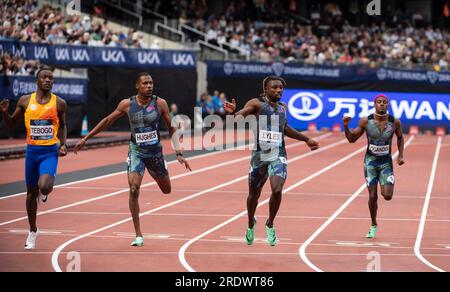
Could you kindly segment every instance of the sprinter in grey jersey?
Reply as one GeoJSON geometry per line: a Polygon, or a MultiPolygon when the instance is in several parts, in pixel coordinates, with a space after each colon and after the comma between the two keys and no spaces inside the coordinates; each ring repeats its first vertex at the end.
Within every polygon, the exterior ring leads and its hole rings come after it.
{"type": "MultiPolygon", "coordinates": [[[[266,230],[268,242],[271,246],[277,245],[277,239],[273,223],[281,203],[282,191],[287,175],[287,166],[284,136],[305,142],[311,150],[315,150],[319,148],[319,144],[315,141],[305,136],[301,133],[288,126],[286,122],[286,106],[280,100],[286,83],[282,78],[275,76],[269,76],[264,79],[263,84],[263,93],[260,98],[256,98],[247,102],[243,109],[237,112],[234,116],[243,116],[244,118],[250,115],[255,115],[258,125],[255,135],[257,147],[252,154],[249,177],[249,194],[247,200],[248,226],[245,237],[247,244],[250,245],[254,242],[255,213],[263,186],[269,177],[272,192],[269,204],[269,217],[266,222],[266,230]]],[[[226,102],[225,109],[229,115],[236,111],[236,104],[234,99],[232,103],[226,102]]]]}
{"type": "Polygon", "coordinates": [[[401,125],[400,121],[387,113],[389,101],[385,95],[377,95],[374,100],[375,106],[375,113],[366,118],[361,119],[356,129],[350,130],[348,126],[351,119],[350,117],[344,117],[343,119],[345,134],[350,143],[354,143],[366,132],[367,135],[368,145],[364,161],[364,173],[369,193],[369,207],[372,223],[366,238],[374,238],[376,234],[378,225],[376,219],[378,206],[377,185],[380,184],[381,192],[382,196],[388,201],[392,199],[395,181],[391,153],[392,138],[394,134],[397,136],[397,143],[399,154],[397,161],[398,166],[404,164],[403,156],[404,142],[401,125]]]}
{"type": "MultiPolygon", "coordinates": [[[[131,132],[131,136],[127,161],[128,165],[128,181],[130,189],[129,207],[132,216],[136,234],[136,239],[132,242],[132,246],[142,246],[144,242],[140,227],[139,212],[139,204],[138,200],[141,183],[146,169],[157,183],[163,193],[167,194],[171,192],[171,183],[167,168],[162,152],[162,147],[160,141],[160,125],[161,119],[165,121],[171,137],[176,130],[171,124],[167,102],[163,99],[153,95],[153,79],[148,73],[144,72],[139,74],[136,83],[137,95],[123,100],[119,104],[116,110],[97,124],[95,128],[79,141],[75,147],[75,153],[81,149],[89,138],[94,136],[107,128],[122,116],[128,115],[130,123],[131,132]]],[[[177,160],[186,167],[186,169],[191,170],[181,151],[176,149],[177,160]]],[[[177,148],[177,144],[174,140],[175,147],[177,148]]]]}

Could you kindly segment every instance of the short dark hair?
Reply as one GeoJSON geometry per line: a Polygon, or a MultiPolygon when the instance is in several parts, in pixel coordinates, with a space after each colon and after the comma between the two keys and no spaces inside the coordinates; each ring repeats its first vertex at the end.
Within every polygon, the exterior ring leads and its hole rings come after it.
{"type": "Polygon", "coordinates": [[[42,67],[41,65],[36,73],[36,78],[38,78],[40,73],[40,72],[45,71],[51,71],[53,74],[54,69],[53,67],[46,65],[42,65],[42,67]]]}
{"type": "Polygon", "coordinates": [[[137,84],[142,76],[147,76],[151,77],[151,75],[147,72],[141,72],[137,74],[136,82],[137,84]]]}

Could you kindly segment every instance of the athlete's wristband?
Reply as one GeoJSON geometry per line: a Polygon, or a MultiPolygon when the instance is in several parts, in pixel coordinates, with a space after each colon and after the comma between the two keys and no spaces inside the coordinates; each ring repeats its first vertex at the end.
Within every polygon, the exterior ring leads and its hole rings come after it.
{"type": "Polygon", "coordinates": [[[178,153],[177,151],[176,156],[183,156],[183,153],[179,152],[178,153]]]}

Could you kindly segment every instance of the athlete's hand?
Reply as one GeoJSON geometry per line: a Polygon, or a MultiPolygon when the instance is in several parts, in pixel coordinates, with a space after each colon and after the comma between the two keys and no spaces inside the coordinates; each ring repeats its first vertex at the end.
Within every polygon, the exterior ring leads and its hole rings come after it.
{"type": "Polygon", "coordinates": [[[189,164],[186,159],[182,156],[178,155],[177,158],[178,162],[183,165],[184,165],[187,170],[192,171],[192,170],[189,164]]]}
{"type": "Polygon", "coordinates": [[[344,116],[342,120],[344,125],[344,126],[348,126],[351,120],[351,117],[347,116],[344,116]]]}
{"type": "Polygon", "coordinates": [[[236,102],[234,98],[233,98],[231,103],[227,101],[225,101],[224,108],[227,113],[230,114],[234,113],[236,109],[236,102]]]}
{"type": "Polygon", "coordinates": [[[67,151],[67,146],[64,144],[60,146],[59,149],[59,156],[61,156],[62,157],[67,155],[68,149],[67,151]]]}
{"type": "Polygon", "coordinates": [[[310,138],[306,143],[311,150],[312,151],[317,150],[320,146],[318,142],[310,138]]]}
{"type": "Polygon", "coordinates": [[[400,166],[404,164],[405,163],[403,159],[404,158],[399,156],[397,159],[397,164],[400,166]]]}
{"type": "Polygon", "coordinates": [[[8,112],[9,110],[9,100],[7,99],[3,99],[0,103],[0,111],[3,112],[8,112]]]}
{"type": "Polygon", "coordinates": [[[86,140],[82,139],[79,141],[78,141],[74,148],[74,153],[77,154],[77,152],[83,148],[86,142],[86,140]]]}

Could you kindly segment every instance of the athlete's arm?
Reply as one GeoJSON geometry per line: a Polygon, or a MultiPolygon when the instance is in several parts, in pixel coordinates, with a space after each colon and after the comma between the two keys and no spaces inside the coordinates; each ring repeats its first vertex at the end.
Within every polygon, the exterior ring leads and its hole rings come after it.
{"type": "Polygon", "coordinates": [[[88,139],[92,137],[106,129],[110,126],[118,119],[123,116],[128,112],[130,104],[130,99],[123,99],[112,113],[103,119],[82,139],[77,143],[74,150],[75,154],[82,148],[88,139]]]}
{"type": "Polygon", "coordinates": [[[224,107],[226,111],[229,114],[233,114],[234,112],[234,116],[243,116],[244,118],[252,114],[258,114],[260,110],[260,103],[258,99],[254,98],[247,102],[243,108],[239,111],[235,113],[236,107],[236,102],[233,98],[231,103],[227,101],[225,102],[224,107]]]}
{"type": "Polygon", "coordinates": [[[311,150],[316,150],[320,147],[319,143],[312,139],[304,135],[300,132],[294,129],[288,125],[286,124],[285,126],[284,133],[286,136],[297,140],[306,142],[306,143],[311,150]]]}
{"type": "Polygon", "coordinates": [[[163,99],[158,97],[157,101],[157,105],[159,109],[161,116],[166,124],[168,129],[169,129],[169,134],[173,144],[176,153],[177,159],[180,163],[186,167],[190,172],[191,170],[189,163],[184,159],[182,151],[178,140],[178,136],[174,136],[174,134],[177,130],[177,128],[176,127],[172,127],[171,119],[169,113],[169,108],[167,102],[163,99]]]}
{"type": "Polygon", "coordinates": [[[403,165],[404,163],[403,155],[404,149],[404,140],[401,123],[400,120],[396,119],[395,119],[395,123],[396,127],[395,133],[397,137],[397,145],[399,153],[397,160],[397,164],[399,165],[403,165]]]}
{"type": "Polygon", "coordinates": [[[0,103],[0,110],[2,113],[3,120],[5,121],[5,125],[10,129],[12,129],[16,127],[22,120],[24,116],[25,110],[27,105],[25,105],[25,104],[29,98],[29,94],[28,96],[22,96],[19,100],[17,104],[16,108],[14,112],[10,117],[9,112],[9,100],[7,99],[3,99],[0,103]]]}
{"type": "Polygon", "coordinates": [[[368,120],[367,118],[361,118],[356,129],[350,130],[348,126],[352,118],[347,116],[343,118],[344,129],[345,135],[347,139],[350,143],[353,143],[357,141],[364,133],[368,120]]]}
{"type": "Polygon", "coordinates": [[[57,97],[57,108],[59,123],[58,137],[60,141],[59,154],[61,156],[65,156],[67,153],[67,147],[66,143],[67,137],[66,116],[67,106],[66,102],[61,98],[57,97]]]}

